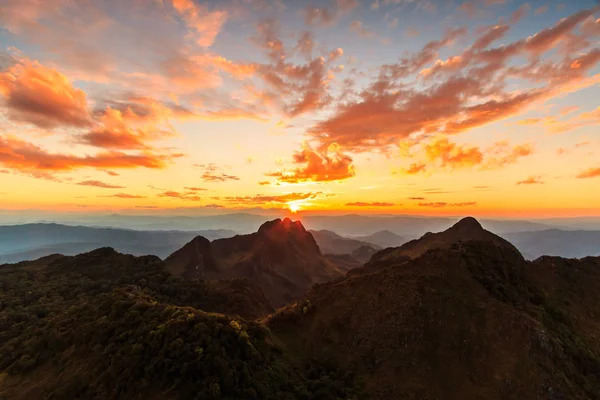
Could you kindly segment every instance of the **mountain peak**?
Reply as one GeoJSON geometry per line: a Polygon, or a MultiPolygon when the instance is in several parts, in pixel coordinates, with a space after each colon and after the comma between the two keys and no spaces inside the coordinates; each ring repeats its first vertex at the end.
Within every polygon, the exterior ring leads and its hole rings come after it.
{"type": "Polygon", "coordinates": [[[302,224],[300,220],[293,221],[289,218],[285,217],[283,220],[279,218],[264,223],[259,227],[258,232],[261,233],[266,233],[274,231],[283,232],[292,232],[303,233],[307,231],[302,224]]]}
{"type": "Polygon", "coordinates": [[[471,232],[482,231],[484,230],[479,221],[473,217],[465,217],[460,220],[450,228],[450,230],[457,231],[469,231],[471,232]]]}

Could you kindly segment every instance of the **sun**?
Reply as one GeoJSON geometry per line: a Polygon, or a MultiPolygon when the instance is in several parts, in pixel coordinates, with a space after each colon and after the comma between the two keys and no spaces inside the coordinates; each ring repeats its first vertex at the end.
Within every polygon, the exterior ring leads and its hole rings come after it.
{"type": "Polygon", "coordinates": [[[288,207],[291,212],[294,213],[295,213],[300,210],[300,205],[296,203],[288,203],[288,207]]]}

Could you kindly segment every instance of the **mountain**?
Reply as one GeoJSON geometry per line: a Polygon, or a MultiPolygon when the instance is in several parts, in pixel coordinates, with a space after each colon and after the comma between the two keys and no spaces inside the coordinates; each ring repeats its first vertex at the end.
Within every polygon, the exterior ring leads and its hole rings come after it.
{"type": "Polygon", "coordinates": [[[54,253],[72,255],[102,247],[112,247],[119,251],[135,255],[142,255],[151,254],[163,258],[199,234],[213,240],[214,239],[231,236],[236,232],[225,230],[211,230],[187,232],[183,231],[142,231],[108,228],[96,228],[55,224],[26,224],[24,225],[14,225],[0,226],[0,262],[18,262],[24,260],[31,259],[54,253]]]}
{"type": "Polygon", "coordinates": [[[388,230],[382,230],[367,236],[362,236],[354,237],[354,239],[362,241],[373,244],[382,248],[392,247],[396,247],[401,245],[408,241],[407,239],[392,232],[388,230]]]}
{"type": "Polygon", "coordinates": [[[269,221],[260,226],[257,232],[246,235],[238,235],[231,238],[215,240],[209,244],[205,239],[197,238],[167,258],[165,262],[171,272],[180,276],[192,276],[210,279],[223,279],[241,277],[248,278],[260,287],[273,307],[279,307],[301,296],[314,284],[328,281],[343,275],[345,270],[323,256],[313,236],[305,229],[300,221],[292,221],[288,218],[269,221]]]}
{"type": "Polygon", "coordinates": [[[310,232],[316,241],[320,249],[323,254],[350,254],[356,250],[364,246],[367,246],[377,250],[381,248],[380,246],[364,240],[360,240],[353,238],[346,238],[339,235],[332,231],[324,230],[310,230],[310,232]]]}
{"type": "Polygon", "coordinates": [[[211,241],[197,237],[164,262],[154,256],[135,257],[104,248],[75,256],[52,255],[33,261],[0,265],[0,398],[22,400],[34,398],[72,399],[115,398],[148,399],[318,399],[322,400],[457,399],[557,399],[600,400],[600,256],[572,260],[547,255],[528,262],[511,243],[487,231],[473,218],[462,219],[444,232],[429,233],[400,247],[378,251],[367,264],[333,280],[313,285],[304,295],[274,312],[261,287],[281,287],[336,261],[352,264],[351,255],[322,255],[312,235],[298,221],[276,220],[263,224],[256,233],[211,241]],[[201,277],[249,272],[250,279],[205,280],[201,277]]]}
{"type": "Polygon", "coordinates": [[[527,262],[515,248],[503,239],[486,231],[473,219],[464,219],[443,233],[426,235],[403,249],[403,257],[380,257],[378,268],[370,266],[351,271],[345,278],[315,286],[304,297],[264,319],[273,334],[282,340],[283,349],[306,359],[323,359],[356,372],[364,382],[364,399],[385,399],[600,399],[600,386],[600,318],[600,304],[596,293],[600,285],[600,258],[589,257],[581,261],[549,257],[527,262]]]}
{"type": "Polygon", "coordinates": [[[467,217],[462,219],[447,230],[437,233],[428,232],[419,239],[412,240],[399,247],[392,248],[388,248],[374,254],[370,260],[369,264],[373,265],[378,264],[385,264],[391,261],[396,262],[403,260],[414,259],[424,254],[431,249],[448,249],[457,242],[476,241],[490,242],[500,247],[505,247],[517,251],[513,245],[504,239],[484,229],[476,219],[471,217],[467,217]]]}
{"type": "MultiPolygon", "coordinates": [[[[369,235],[383,230],[387,230],[393,233],[409,239],[419,237],[426,233],[445,230],[457,222],[460,218],[414,216],[382,215],[369,216],[352,214],[340,216],[303,216],[302,220],[306,227],[313,230],[331,230],[342,236],[353,237],[369,235]]],[[[546,230],[556,227],[552,225],[522,220],[501,220],[483,219],[480,224],[487,229],[499,235],[510,232],[546,230]]]]}
{"type": "Polygon", "coordinates": [[[213,399],[265,399],[269,400],[316,399],[332,400],[353,398],[359,389],[351,374],[330,367],[325,363],[302,363],[283,354],[266,328],[252,319],[271,310],[263,295],[247,279],[213,282],[173,277],[160,259],[153,256],[136,257],[120,254],[109,248],[102,248],[73,257],[54,255],[34,261],[0,266],[0,398],[15,400],[38,399],[213,399]]]}
{"type": "Polygon", "coordinates": [[[600,231],[570,231],[553,229],[541,231],[508,233],[503,236],[514,244],[527,258],[534,259],[543,255],[550,255],[573,258],[580,258],[588,256],[600,256],[600,231]]]}

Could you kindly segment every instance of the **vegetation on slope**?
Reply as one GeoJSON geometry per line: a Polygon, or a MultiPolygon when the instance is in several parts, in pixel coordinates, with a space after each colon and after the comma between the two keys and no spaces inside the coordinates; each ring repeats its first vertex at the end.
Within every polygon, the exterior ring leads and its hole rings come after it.
{"type": "Polygon", "coordinates": [[[0,398],[13,399],[45,398],[56,399],[146,398],[162,399],[348,399],[353,397],[353,377],[317,363],[294,363],[273,342],[269,331],[262,325],[236,315],[243,310],[249,318],[258,314],[247,306],[251,299],[243,298],[243,290],[228,294],[228,288],[201,281],[176,278],[165,272],[162,262],[155,257],[124,256],[107,248],[74,257],[51,257],[35,262],[0,266],[0,398]]]}

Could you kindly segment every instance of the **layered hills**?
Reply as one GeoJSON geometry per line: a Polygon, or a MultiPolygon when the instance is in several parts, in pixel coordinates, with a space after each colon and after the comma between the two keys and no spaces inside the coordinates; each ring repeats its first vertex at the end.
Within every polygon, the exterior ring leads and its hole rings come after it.
{"type": "Polygon", "coordinates": [[[165,263],[171,272],[178,276],[195,277],[207,279],[225,279],[239,277],[247,278],[259,286],[273,307],[280,307],[304,294],[312,285],[334,279],[344,274],[344,264],[338,264],[323,256],[313,236],[305,229],[300,221],[292,221],[288,218],[282,220],[278,219],[264,223],[255,233],[210,241],[197,237],[167,258],[165,263]]]}

